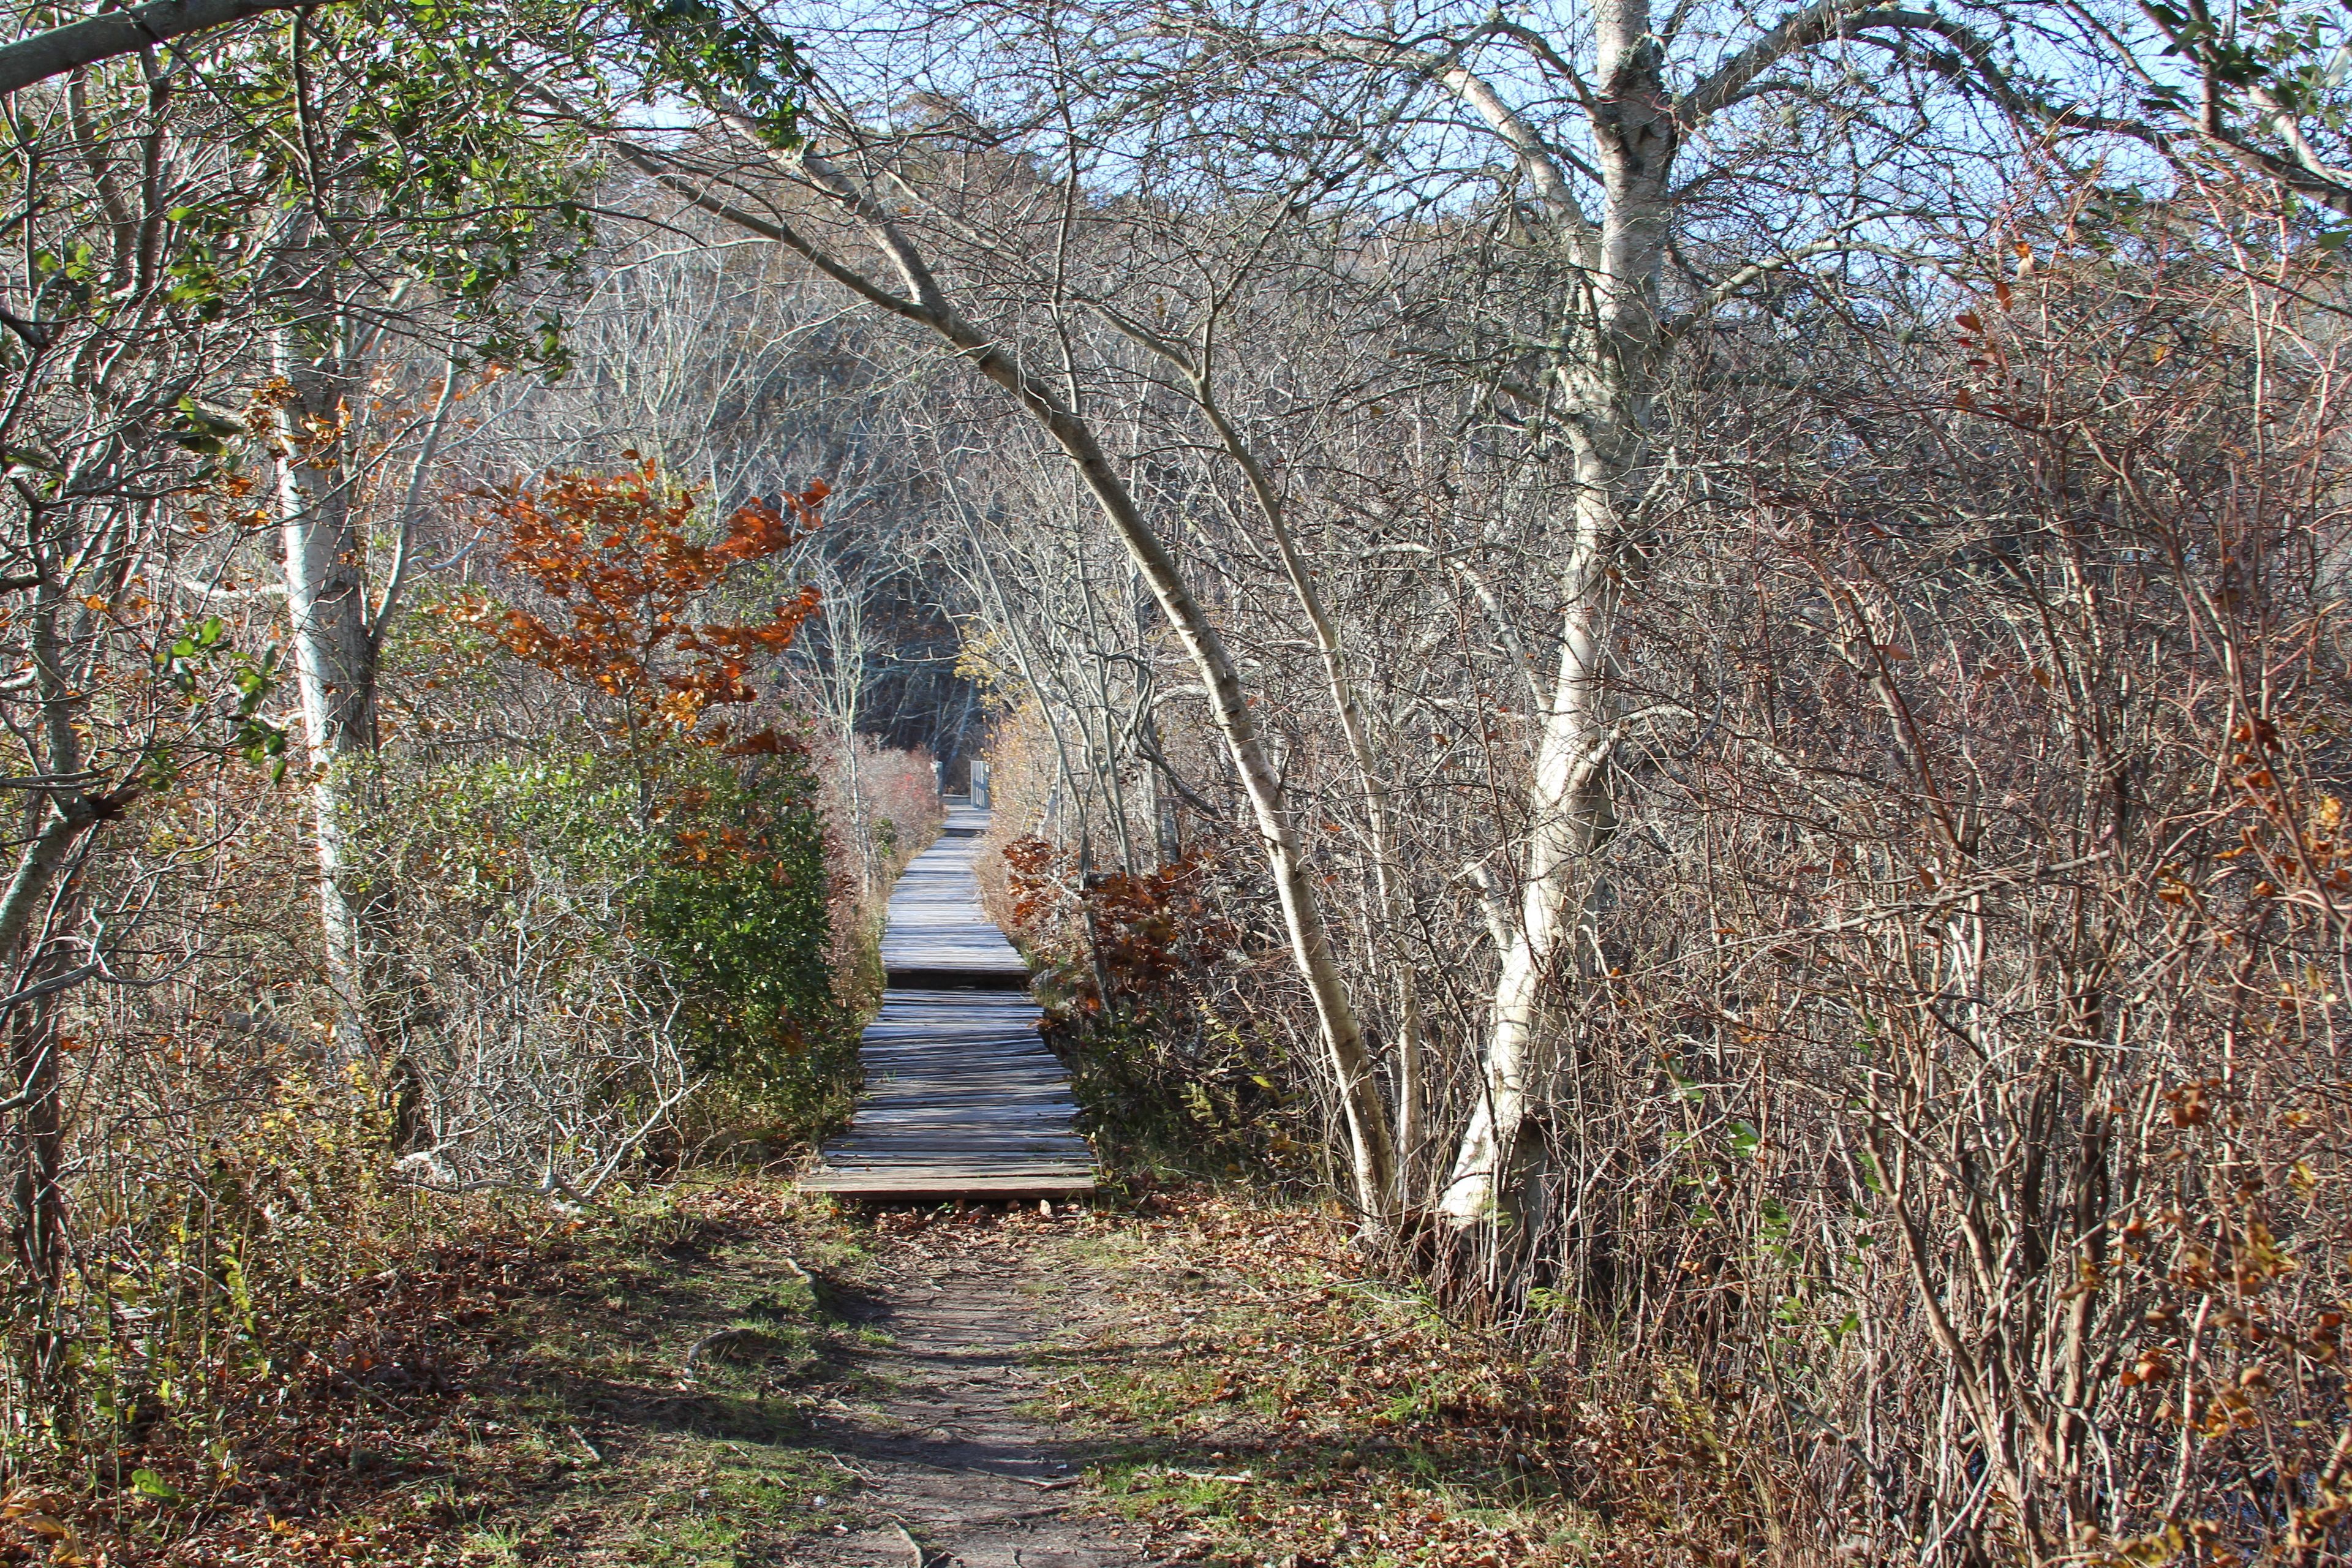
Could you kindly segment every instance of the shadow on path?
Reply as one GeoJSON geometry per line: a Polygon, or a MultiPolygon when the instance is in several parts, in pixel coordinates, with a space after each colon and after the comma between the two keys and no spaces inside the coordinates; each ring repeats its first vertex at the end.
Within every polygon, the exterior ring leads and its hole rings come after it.
{"type": "Polygon", "coordinates": [[[858,1358],[859,1370],[879,1385],[871,1400],[831,1403],[801,1439],[859,1479],[856,1500],[866,1528],[803,1537],[790,1560],[825,1568],[871,1564],[914,1568],[919,1547],[925,1568],[1124,1568],[1143,1563],[1139,1535],[1118,1521],[1087,1516],[1080,1505],[1078,1476],[1100,1449],[1062,1437],[1024,1412],[1042,1395],[1030,1350],[1049,1336],[1053,1298],[1072,1284],[1051,1277],[1059,1249],[982,1234],[946,1257],[898,1251],[898,1274],[866,1321],[891,1342],[858,1358]]]}

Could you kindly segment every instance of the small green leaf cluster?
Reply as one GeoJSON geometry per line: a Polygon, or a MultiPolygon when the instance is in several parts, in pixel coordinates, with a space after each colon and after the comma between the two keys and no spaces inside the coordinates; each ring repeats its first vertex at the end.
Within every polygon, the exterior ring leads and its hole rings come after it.
{"type": "Polygon", "coordinates": [[[2149,80],[2139,89],[2142,109],[2193,120],[2201,117],[2206,98],[2276,123],[2279,116],[2309,117],[2328,133],[2345,131],[2347,104],[2342,90],[2352,51],[2352,32],[2347,32],[2340,9],[2286,0],[2251,0],[2218,16],[2202,5],[2148,0],[2143,11],[2163,37],[2158,53],[2182,62],[2196,72],[2197,84],[2149,80]]]}
{"type": "Polygon", "coordinates": [[[709,0],[624,0],[624,8],[641,41],[643,68],[649,81],[675,82],[706,106],[723,107],[747,114],[761,137],[772,146],[788,149],[799,144],[798,109],[810,76],[793,40],[776,34],[747,10],[724,8],[709,0]]]}
{"type": "Polygon", "coordinates": [[[199,738],[192,748],[151,747],[144,766],[150,788],[162,789],[175,781],[181,763],[178,752],[191,749],[268,766],[273,783],[284,776],[288,746],[287,731],[263,715],[262,708],[278,690],[285,674],[283,649],[274,643],[253,654],[232,646],[224,619],[214,615],[190,626],[158,652],[156,661],[159,678],[180,695],[199,729],[216,724],[224,732],[217,742],[206,744],[199,738]]]}
{"type": "Polygon", "coordinates": [[[182,205],[166,211],[175,241],[164,266],[170,303],[205,323],[216,322],[226,313],[233,300],[250,285],[259,249],[245,220],[232,205],[215,200],[202,205],[182,205]]]}

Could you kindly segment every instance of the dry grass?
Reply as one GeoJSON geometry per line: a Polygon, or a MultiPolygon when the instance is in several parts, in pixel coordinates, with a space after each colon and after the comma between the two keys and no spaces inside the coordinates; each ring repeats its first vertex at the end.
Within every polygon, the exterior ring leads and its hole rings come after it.
{"type": "Polygon", "coordinates": [[[1651,1390],[1595,1389],[1515,1347],[1505,1334],[1447,1322],[1419,1288],[1372,1264],[1335,1215],[1196,1194],[1153,1199],[1147,1217],[1106,1221],[1080,1248],[1105,1271],[1122,1304],[1118,1328],[1062,1350],[1052,1410],[1120,1445],[1120,1457],[1098,1469],[1107,1503],[1148,1521],[1167,1560],[1222,1564],[1423,1564],[1468,1568],[1584,1563],[1664,1563],[1733,1561],[1766,1547],[1774,1533],[1769,1482],[1717,1436],[1706,1403],[1664,1368],[1651,1390]]]}

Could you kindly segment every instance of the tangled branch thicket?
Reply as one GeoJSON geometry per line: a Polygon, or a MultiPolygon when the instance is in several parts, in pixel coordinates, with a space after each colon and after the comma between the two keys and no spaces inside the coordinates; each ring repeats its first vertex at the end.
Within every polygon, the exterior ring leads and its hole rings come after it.
{"type": "Polygon", "coordinates": [[[1627,702],[1659,715],[1622,758],[1622,816],[1584,983],[1565,994],[1523,1251],[1507,1256],[1545,1335],[1687,1372],[1783,1451],[1818,1526],[1913,1544],[1968,1528],[2120,1558],[2142,1543],[2320,1552],[2340,1519],[2344,1228],[2344,648],[2334,618],[2345,565],[2331,325],[2282,300],[2242,311],[2243,286],[2168,235],[2108,245],[2032,227],[1988,235],[1979,300],[1952,342],[1885,363],[1860,332],[1826,321],[1796,357],[1732,342],[1692,388],[1700,457],[1664,479],[1639,613],[1622,623],[1627,702]],[[1714,377],[1791,390],[1729,407],[1708,396],[1714,377]]]}
{"type": "MultiPolygon", "coordinates": [[[[2340,1342],[2352,1277],[2345,1180],[2346,662],[2338,322],[2330,278],[2274,247],[2278,218],[2209,190],[2210,228],[2122,219],[2093,191],[2047,214],[1990,218],[1956,259],[1958,312],[1801,288],[1706,336],[1671,386],[1608,635],[1617,690],[1606,830],[1579,869],[1578,938],[1545,978],[1540,1077],[1492,1241],[1407,1226],[1398,1244],[1455,1305],[1555,1350],[1561,1432],[1596,1407],[1696,1425],[1721,1493],[1666,1530],[1659,1552],[1865,1560],[2334,1561],[2351,1467],[2340,1342]]],[[[1340,907],[1352,910],[1347,961],[1391,1043],[1402,1024],[1381,973],[1399,963],[1423,977],[1434,1129],[1468,1115],[1482,972],[1517,916],[1497,895],[1528,825],[1498,786],[1528,767],[1528,659],[1494,632],[1527,542],[1466,521],[1417,535],[1363,499],[1334,506],[1316,558],[1384,738],[1412,920],[1382,929],[1361,790],[1278,593],[1226,605],[1340,907]]],[[[1155,748],[1096,739],[1107,677],[1074,660],[1000,742],[1024,820],[1070,846],[1056,910],[1034,889],[1042,847],[1010,848],[1037,942],[1062,956],[1081,1061],[1121,1059],[1131,1016],[1202,1085],[1265,1071],[1265,1047],[1228,1050],[1231,1028],[1291,1041],[1282,1094],[1192,1104],[1192,1139],[1235,1134],[1302,1178],[1339,1116],[1306,1009],[1257,898],[1212,740],[1189,723],[1168,642],[1150,633],[1127,646],[1163,673],[1129,700],[1156,723],[1155,748]],[[1100,864],[1127,857],[1111,791],[1131,816],[1171,818],[1185,858],[1245,872],[1183,882],[1232,951],[1131,956],[1133,888],[1100,864]],[[1161,964],[1192,962],[1172,1029],[1161,964]]],[[[1432,1192],[1448,1152],[1423,1146],[1409,1180],[1432,1192]]]]}
{"type": "Polygon", "coordinates": [[[783,1158],[843,1111],[879,900],[985,742],[999,808],[982,867],[992,909],[1028,942],[1101,1146],[1130,1173],[1249,1174],[1343,1205],[1373,1255],[1526,1363],[1526,1474],[1616,1511],[1610,1551],[1652,1562],[2325,1563],[2347,1555],[2347,848],[2343,220],[2352,214],[2342,18],[2315,6],[1812,1],[1775,20],[1731,5],[1192,6],[889,0],[852,16],[663,5],[331,6],[242,20],[205,50],[110,56],[12,96],[0,176],[15,225],[0,311],[0,785],[19,811],[0,902],[0,1119],[11,1201],[0,1465],[101,1500],[261,1497],[259,1431],[410,1352],[361,1342],[355,1284],[422,1234],[493,1202],[570,1207],[708,1157],[783,1158]]]}

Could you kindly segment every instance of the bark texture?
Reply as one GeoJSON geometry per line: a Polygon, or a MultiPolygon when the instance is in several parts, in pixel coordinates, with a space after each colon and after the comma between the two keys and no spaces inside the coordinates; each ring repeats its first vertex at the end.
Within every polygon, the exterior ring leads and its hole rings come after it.
{"type": "Polygon", "coordinates": [[[1576,476],[1574,530],[1561,573],[1560,653],[1538,743],[1530,792],[1531,815],[1517,923],[1508,928],[1481,1065],[1481,1094],[1463,1134],[1437,1207],[1457,1227],[1506,1219],[1506,1195],[1516,1190],[1530,1081],[1542,1044],[1541,1001],[1548,978],[1575,942],[1580,908],[1591,896],[1590,861],[1609,826],[1607,769],[1612,721],[1608,640],[1623,563],[1625,485],[1642,459],[1665,345],[1656,292],[1672,201],[1669,181],[1678,138],[1646,5],[1635,1],[1594,7],[1599,78],[1589,116],[1604,190],[1597,222],[1578,207],[1559,161],[1486,82],[1455,67],[1444,79],[1516,153],[1540,195],[1555,237],[1581,274],[1570,333],[1550,367],[1550,390],[1576,476]]]}
{"type": "Polygon", "coordinates": [[[309,344],[297,328],[280,329],[276,346],[277,370],[285,386],[276,414],[277,478],[285,582],[309,771],[308,789],[320,879],[320,912],[328,977],[341,1001],[335,1048],[346,1063],[364,1056],[369,985],[363,906],[366,897],[352,851],[353,791],[375,747],[376,638],[370,621],[364,540],[358,529],[341,439],[348,377],[337,351],[309,344]]]}

